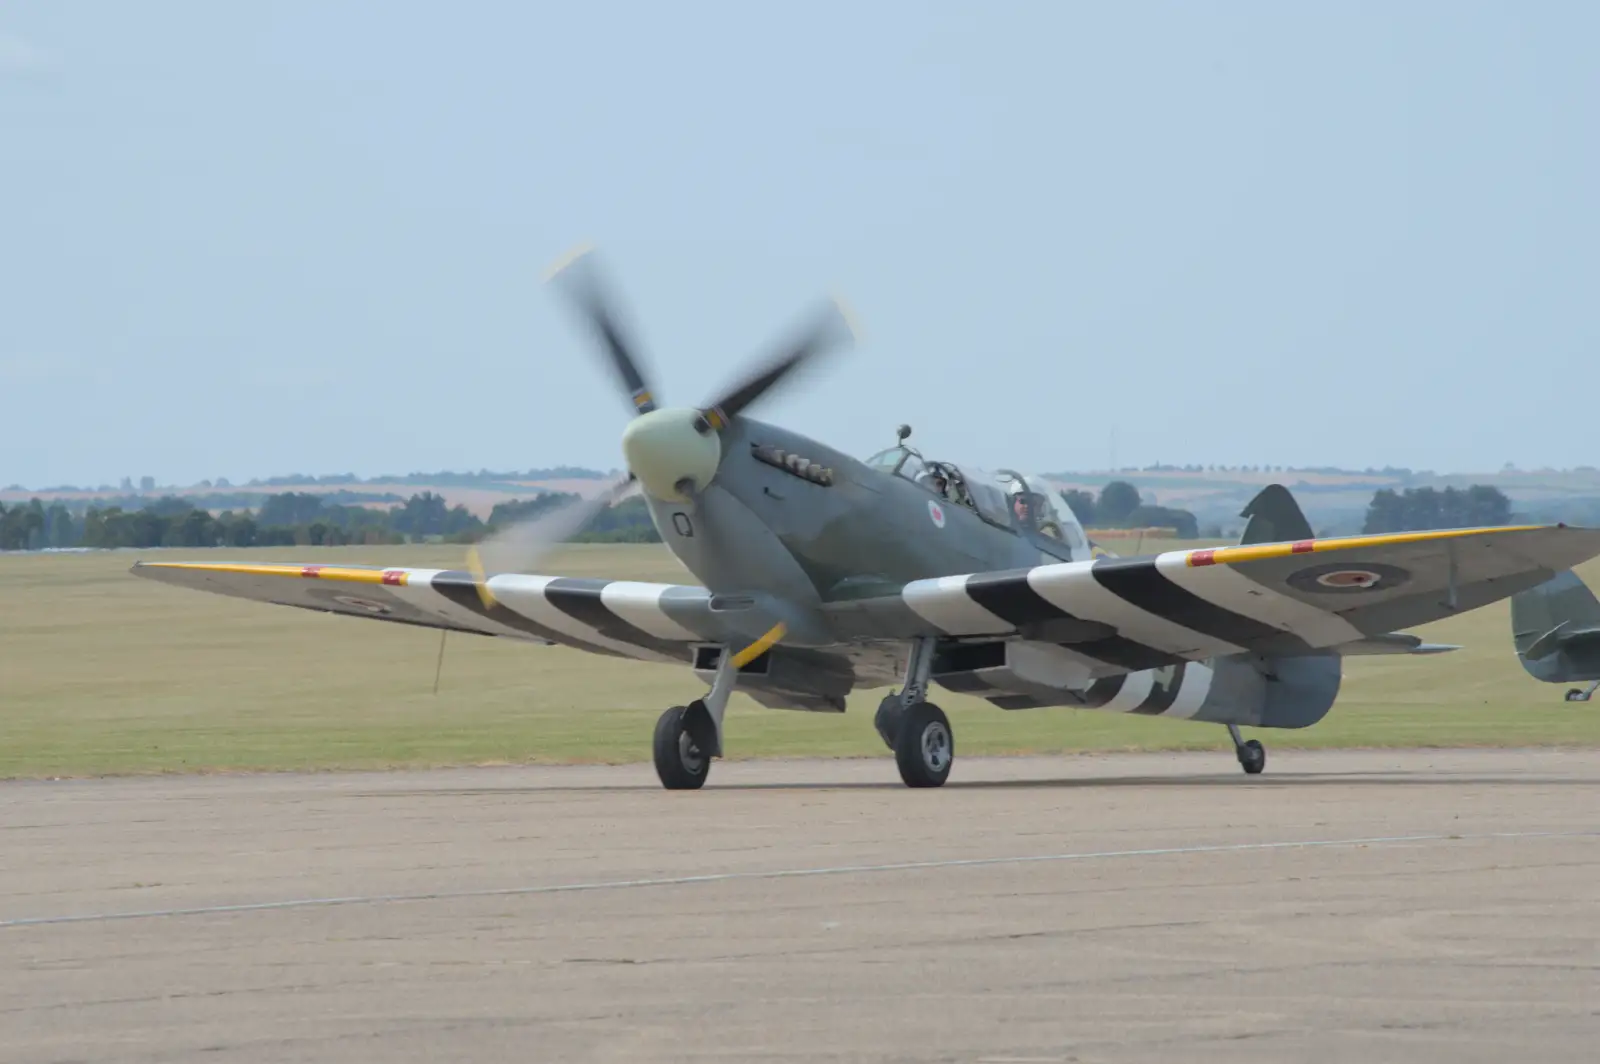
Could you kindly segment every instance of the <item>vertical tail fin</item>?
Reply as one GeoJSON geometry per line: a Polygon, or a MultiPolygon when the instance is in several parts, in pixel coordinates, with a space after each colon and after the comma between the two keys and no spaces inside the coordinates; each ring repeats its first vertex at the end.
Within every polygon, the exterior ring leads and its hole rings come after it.
{"type": "Polygon", "coordinates": [[[1600,628],[1600,601],[1574,572],[1568,569],[1541,585],[1513,595],[1511,599],[1511,612],[1514,643],[1519,654],[1536,658],[1547,656],[1539,651],[1555,648],[1539,644],[1553,641],[1546,638],[1572,632],[1600,628]]]}
{"type": "Polygon", "coordinates": [[[1590,682],[1587,688],[1570,688],[1565,694],[1568,702],[1587,702],[1600,686],[1600,602],[1576,574],[1567,569],[1545,583],[1511,596],[1512,640],[1519,663],[1530,676],[1545,683],[1590,682]]]}
{"type": "Polygon", "coordinates": [[[1315,538],[1312,529],[1299,506],[1287,488],[1280,484],[1273,483],[1261,490],[1239,514],[1249,519],[1240,540],[1240,545],[1260,543],[1297,541],[1315,538]]]}

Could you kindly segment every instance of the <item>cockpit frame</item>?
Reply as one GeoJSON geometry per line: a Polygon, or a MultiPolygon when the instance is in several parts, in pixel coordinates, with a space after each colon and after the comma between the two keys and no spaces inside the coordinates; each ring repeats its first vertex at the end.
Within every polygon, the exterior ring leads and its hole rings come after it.
{"type": "Polygon", "coordinates": [[[992,472],[924,458],[920,452],[902,443],[867,458],[867,465],[915,483],[935,495],[968,508],[987,523],[1030,538],[1036,536],[1065,546],[1074,559],[1089,558],[1092,549],[1077,518],[1058,489],[1036,474],[1027,474],[1008,468],[992,472]],[[941,477],[946,485],[942,492],[936,484],[941,477]]]}

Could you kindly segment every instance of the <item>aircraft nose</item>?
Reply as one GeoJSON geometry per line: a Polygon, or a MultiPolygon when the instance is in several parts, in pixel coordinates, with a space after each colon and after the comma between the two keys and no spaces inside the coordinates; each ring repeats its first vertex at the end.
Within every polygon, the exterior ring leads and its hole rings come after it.
{"type": "Polygon", "coordinates": [[[694,428],[700,413],[693,409],[657,409],[634,418],[623,431],[622,448],[629,469],[638,479],[643,490],[653,497],[665,501],[689,502],[693,492],[704,489],[715,475],[721,456],[720,440],[716,432],[700,433],[694,428]]]}

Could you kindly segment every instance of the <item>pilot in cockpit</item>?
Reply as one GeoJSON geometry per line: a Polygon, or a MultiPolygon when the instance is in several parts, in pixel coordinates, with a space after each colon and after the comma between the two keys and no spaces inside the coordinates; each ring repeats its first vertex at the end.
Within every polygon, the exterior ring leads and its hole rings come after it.
{"type": "Polygon", "coordinates": [[[1033,496],[1024,485],[1014,493],[1012,499],[1013,512],[1018,528],[1034,531],[1051,538],[1061,540],[1062,534],[1048,504],[1043,497],[1033,496]]]}
{"type": "Polygon", "coordinates": [[[1026,492],[1020,491],[1013,496],[1013,510],[1018,526],[1026,529],[1033,527],[1032,516],[1026,492]]]}

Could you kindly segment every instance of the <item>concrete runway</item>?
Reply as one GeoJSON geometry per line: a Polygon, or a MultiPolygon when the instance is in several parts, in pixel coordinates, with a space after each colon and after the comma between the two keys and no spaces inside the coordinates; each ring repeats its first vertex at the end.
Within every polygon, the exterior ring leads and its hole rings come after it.
{"type": "Polygon", "coordinates": [[[1600,751],[1272,753],[1266,776],[1245,778],[1226,753],[961,761],[942,791],[902,789],[891,761],[719,763],[701,793],[664,793],[648,767],[491,769],[416,773],[12,783],[0,787],[0,1061],[981,1061],[989,1064],[1058,1061],[1595,1061],[1600,1030],[1600,751]]]}

